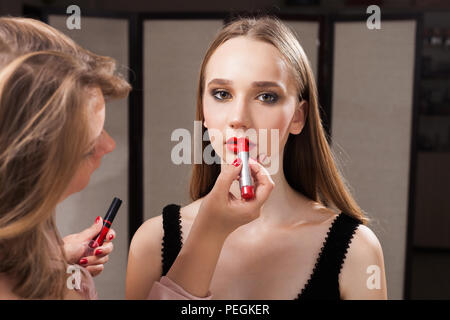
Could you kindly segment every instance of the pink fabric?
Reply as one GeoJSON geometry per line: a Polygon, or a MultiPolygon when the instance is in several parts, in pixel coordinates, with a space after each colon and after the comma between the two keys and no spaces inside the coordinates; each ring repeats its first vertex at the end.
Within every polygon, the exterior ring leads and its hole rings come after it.
{"type": "Polygon", "coordinates": [[[149,300],[211,300],[212,296],[209,291],[207,297],[198,297],[191,294],[186,291],[180,286],[164,275],[160,280],[154,283],[150,292],[147,298],[149,300]]]}
{"type": "Polygon", "coordinates": [[[79,290],[83,296],[86,300],[97,300],[98,298],[98,294],[96,290],[95,284],[92,276],[86,268],[79,266],[82,274],[81,282],[80,286],[80,290],[79,290]]]}

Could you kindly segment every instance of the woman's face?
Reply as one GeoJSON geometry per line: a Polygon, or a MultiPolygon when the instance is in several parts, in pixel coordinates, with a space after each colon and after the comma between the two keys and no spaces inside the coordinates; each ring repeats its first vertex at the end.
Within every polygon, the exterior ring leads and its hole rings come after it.
{"type": "Polygon", "coordinates": [[[83,161],[70,183],[64,195],[63,199],[74,193],[81,191],[88,185],[92,173],[100,166],[102,157],[114,150],[116,145],[115,142],[104,129],[105,113],[105,103],[103,95],[99,88],[94,88],[89,90],[89,94],[92,98],[89,100],[88,113],[89,125],[92,149],[85,155],[83,161]]]}
{"type": "Polygon", "coordinates": [[[215,151],[225,162],[229,163],[235,159],[235,139],[244,136],[244,132],[250,129],[256,132],[256,136],[246,135],[250,141],[250,155],[263,163],[281,154],[289,134],[299,134],[304,126],[307,103],[298,101],[298,93],[293,79],[290,70],[276,47],[268,43],[241,36],[229,40],[216,49],[206,66],[203,99],[204,124],[208,129],[212,145],[215,151]],[[273,140],[278,139],[278,146],[273,140]]]}

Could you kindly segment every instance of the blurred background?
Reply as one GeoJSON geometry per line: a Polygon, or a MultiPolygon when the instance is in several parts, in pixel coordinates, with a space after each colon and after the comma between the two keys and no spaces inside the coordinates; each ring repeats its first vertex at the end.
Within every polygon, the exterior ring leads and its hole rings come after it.
{"type": "Polygon", "coordinates": [[[148,1],[144,0],[110,1],[63,1],[19,0],[0,2],[0,15],[25,16],[43,20],[71,37],[81,45],[97,53],[114,57],[118,62],[120,71],[129,79],[134,89],[128,100],[109,102],[105,127],[117,142],[116,151],[106,156],[101,167],[93,176],[87,189],[64,202],[58,209],[57,222],[63,235],[80,231],[92,224],[98,215],[104,215],[114,195],[123,199],[124,203],[114,223],[118,236],[115,242],[115,250],[104,272],[95,279],[100,299],[123,299],[129,241],[142,222],[161,213],[165,204],[174,203],[182,205],[189,203],[188,190],[191,165],[174,165],[170,159],[171,151],[176,142],[171,141],[171,133],[178,128],[186,128],[194,138],[195,101],[199,68],[206,48],[222,25],[237,13],[270,13],[278,16],[295,31],[312,65],[318,85],[322,117],[333,151],[357,201],[372,219],[370,226],[380,240],[384,253],[389,299],[450,299],[450,293],[450,130],[450,2],[445,0],[306,0],[148,1]],[[381,29],[369,29],[366,23],[371,14],[366,12],[368,5],[378,5],[381,10],[381,29]],[[66,22],[71,13],[67,13],[67,7],[76,4],[81,10],[81,29],[68,29],[66,22]]]}

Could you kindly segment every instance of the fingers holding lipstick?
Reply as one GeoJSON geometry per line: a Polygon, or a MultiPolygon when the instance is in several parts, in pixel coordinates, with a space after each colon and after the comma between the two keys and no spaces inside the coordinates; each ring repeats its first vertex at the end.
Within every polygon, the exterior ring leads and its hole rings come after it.
{"type": "Polygon", "coordinates": [[[102,254],[97,256],[92,256],[81,258],[79,264],[82,266],[87,267],[91,266],[102,265],[108,262],[109,258],[109,255],[106,255],[102,254]]]}
{"type": "Polygon", "coordinates": [[[111,242],[105,242],[103,245],[95,249],[93,257],[101,258],[106,256],[110,254],[113,251],[114,247],[113,243],[111,242]]]}
{"type": "Polygon", "coordinates": [[[255,198],[258,205],[262,205],[267,199],[275,185],[270,175],[266,169],[260,164],[256,161],[250,158],[249,161],[249,165],[253,176],[256,189],[255,198]]]}
{"type": "Polygon", "coordinates": [[[105,238],[105,243],[108,242],[113,241],[111,240],[115,239],[116,235],[115,231],[111,228],[108,232],[105,238]]]}
{"type": "Polygon", "coordinates": [[[94,254],[91,256],[84,257],[79,260],[79,264],[84,267],[90,272],[92,276],[95,276],[102,272],[105,263],[107,263],[109,259],[109,254],[113,251],[114,247],[113,242],[105,242],[103,245],[95,249],[94,254]]]}

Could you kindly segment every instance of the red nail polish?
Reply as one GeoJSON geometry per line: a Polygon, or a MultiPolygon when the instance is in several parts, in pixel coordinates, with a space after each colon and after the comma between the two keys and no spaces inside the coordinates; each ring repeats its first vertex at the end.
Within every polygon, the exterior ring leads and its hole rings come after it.
{"type": "Polygon", "coordinates": [[[103,250],[102,252],[102,249],[98,249],[95,251],[95,255],[99,255],[102,254],[103,250]]]}
{"type": "Polygon", "coordinates": [[[79,264],[83,265],[86,264],[87,264],[88,260],[86,258],[82,258],[81,260],[80,258],[79,264]]]}
{"type": "Polygon", "coordinates": [[[110,239],[108,240],[112,240],[114,237],[113,233],[112,235],[111,233],[108,238],[110,239]]]}
{"type": "Polygon", "coordinates": [[[101,218],[102,217],[98,216],[95,221],[96,224],[99,223],[99,222],[101,218]]]}
{"type": "Polygon", "coordinates": [[[241,163],[241,159],[240,158],[236,158],[232,164],[233,165],[236,167],[238,167],[241,163]]]}

